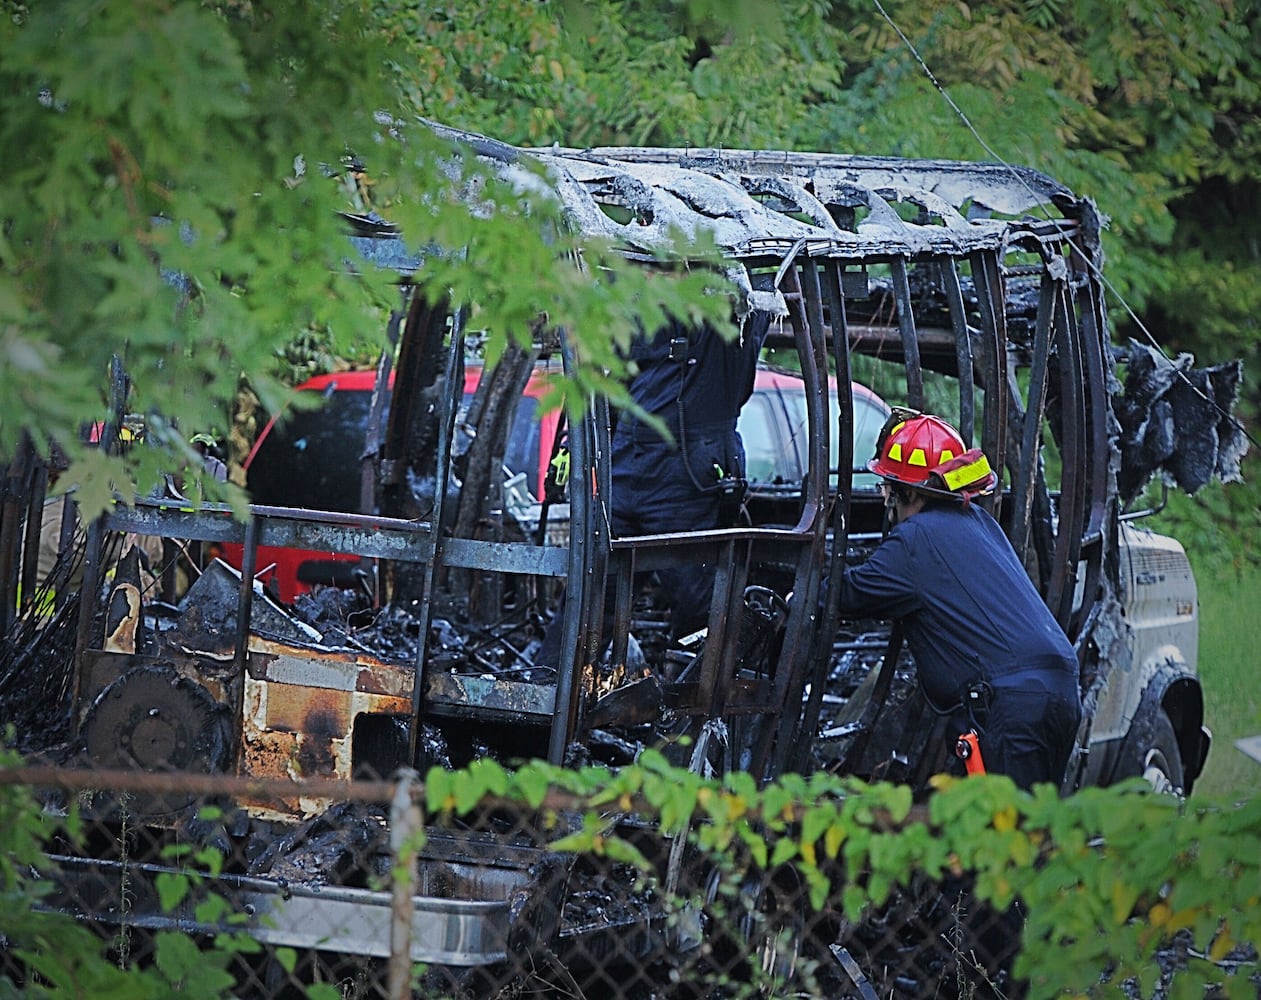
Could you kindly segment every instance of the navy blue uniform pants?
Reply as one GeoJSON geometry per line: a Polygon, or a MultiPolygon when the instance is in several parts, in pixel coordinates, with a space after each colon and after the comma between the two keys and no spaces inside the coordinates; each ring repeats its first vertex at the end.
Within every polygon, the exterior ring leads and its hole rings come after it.
{"type": "Polygon", "coordinates": [[[1072,697],[1035,685],[993,688],[987,709],[977,713],[980,749],[987,773],[1007,774],[1022,789],[1029,790],[1034,784],[1050,783],[1058,786],[1063,780],[1080,721],[1081,709],[1074,692],[1072,697]]]}

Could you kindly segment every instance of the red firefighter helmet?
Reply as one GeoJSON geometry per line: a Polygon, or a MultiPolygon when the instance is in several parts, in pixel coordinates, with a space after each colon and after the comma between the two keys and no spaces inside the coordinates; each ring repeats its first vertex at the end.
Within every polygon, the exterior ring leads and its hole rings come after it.
{"type": "Polygon", "coordinates": [[[906,484],[933,493],[968,498],[990,492],[998,481],[981,449],[968,449],[954,427],[940,417],[895,409],[879,439],[876,456],[866,465],[869,470],[887,480],[906,484]]]}

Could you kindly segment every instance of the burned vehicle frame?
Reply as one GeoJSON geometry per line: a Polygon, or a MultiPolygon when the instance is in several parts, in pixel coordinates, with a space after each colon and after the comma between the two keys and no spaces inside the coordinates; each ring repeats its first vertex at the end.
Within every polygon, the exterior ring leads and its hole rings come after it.
{"type": "MultiPolygon", "coordinates": [[[[852,454],[850,394],[828,395],[829,378],[843,386],[883,370],[881,392],[914,409],[941,408],[1006,476],[1006,487],[986,500],[1078,653],[1086,714],[1064,790],[1147,772],[1189,790],[1209,748],[1195,663],[1195,584],[1180,546],[1131,525],[1118,490],[1117,360],[1104,310],[1098,214],[1093,204],[1037,172],[1005,166],[804,153],[631,148],[526,150],[439,127],[509,179],[527,158],[546,172],[573,225],[648,265],[673,228],[709,231],[727,258],[739,312],[772,314],[770,345],[791,353],[805,388],[807,473],[802,481],[749,497],[745,525],[629,538],[611,534],[610,407],[598,397],[566,430],[572,473],[564,503],[536,502],[523,518],[505,514],[502,428],[538,352],[552,350],[566,370],[581,362],[578,345],[542,329],[534,351],[508,352],[488,378],[470,445],[459,451],[466,311],[410,292],[407,279],[420,264],[391,227],[351,218],[360,254],[403,275],[404,307],[395,315],[398,355],[384,358],[365,441],[363,514],[253,505],[243,523],[224,507],[142,499],[89,526],[73,663],[73,721],[80,753],[94,764],[246,775],[339,778],[492,756],[620,764],[652,744],[697,770],[745,770],[759,779],[820,768],[924,786],[944,764],[945,733],[918,693],[896,622],[842,622],[828,579],[880,541],[884,507],[875,491],[853,486],[867,456],[852,454]],[[371,629],[322,628],[267,595],[256,553],[266,544],[359,556],[375,622],[381,593],[406,606],[412,643],[374,650],[371,629]],[[162,621],[141,619],[130,647],[111,647],[105,540],[121,533],[243,546],[239,570],[213,563],[162,621]],[[686,645],[669,641],[644,580],[661,568],[700,561],[712,567],[715,583],[706,627],[686,645]],[[530,654],[551,615],[562,632],[560,662],[538,665],[530,654]]],[[[529,859],[506,865],[502,875],[459,890],[495,902],[478,949],[413,953],[421,960],[476,966],[505,956],[507,897],[531,877],[529,859]]],[[[331,804],[275,794],[239,803],[257,817],[295,825],[331,804]]],[[[437,863],[488,864],[486,851],[436,835],[437,863]]],[[[457,922],[451,898],[416,896],[417,912],[457,922]]],[[[157,798],[146,819],[172,823],[184,803],[157,798]]],[[[302,945],[301,918],[281,922],[276,939],[302,945]]],[[[120,374],[114,426],[127,404],[120,374]]]]}

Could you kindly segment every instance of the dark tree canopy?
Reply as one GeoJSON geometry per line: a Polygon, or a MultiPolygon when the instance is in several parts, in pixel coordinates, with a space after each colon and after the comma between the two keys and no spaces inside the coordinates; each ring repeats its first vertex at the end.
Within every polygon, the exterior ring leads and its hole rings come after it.
{"type": "MultiPolygon", "coordinates": [[[[379,343],[382,312],[398,303],[388,275],[350,267],[338,211],[380,213],[417,239],[459,252],[428,262],[423,279],[437,293],[478,304],[474,322],[489,333],[492,353],[543,314],[578,334],[594,365],[618,365],[612,347],[662,310],[708,309],[699,275],[644,296],[640,276],[589,246],[587,264],[619,268],[625,280],[595,283],[571,266],[563,235],[546,203],[490,184],[478,218],[453,194],[470,176],[417,120],[422,117],[523,145],[645,144],[798,149],[1003,161],[1034,166],[1096,201],[1106,216],[1112,320],[1121,334],[1146,339],[1139,322],[1171,353],[1190,351],[1206,363],[1256,353],[1261,298],[1255,220],[1261,157],[1261,13],[1255,1],[990,0],[968,4],[854,0],[480,0],[474,3],[347,0],[259,5],[245,0],[60,0],[28,5],[8,0],[0,27],[0,139],[10,155],[7,183],[0,191],[0,376],[0,449],[10,450],[24,428],[42,449],[104,413],[109,358],[121,357],[152,429],[179,451],[184,430],[220,426],[243,372],[270,408],[276,407],[284,345],[315,330],[333,354],[379,343]]],[[[80,467],[80,477],[105,483],[87,498],[105,500],[111,470],[80,467]]]]}

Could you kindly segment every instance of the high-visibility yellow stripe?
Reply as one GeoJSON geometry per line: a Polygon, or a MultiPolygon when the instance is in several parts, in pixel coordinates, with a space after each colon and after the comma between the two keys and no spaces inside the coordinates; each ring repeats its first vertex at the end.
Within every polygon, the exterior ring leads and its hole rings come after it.
{"type": "Polygon", "coordinates": [[[991,472],[991,468],[986,458],[982,456],[978,460],[948,471],[943,474],[943,480],[949,489],[954,490],[987,477],[991,472]]]}
{"type": "Polygon", "coordinates": [[[888,458],[893,461],[902,461],[901,445],[897,441],[890,445],[888,454],[888,458]]]}
{"type": "Polygon", "coordinates": [[[916,466],[927,467],[927,462],[925,453],[922,448],[917,448],[912,451],[911,455],[906,464],[916,466]]]}

